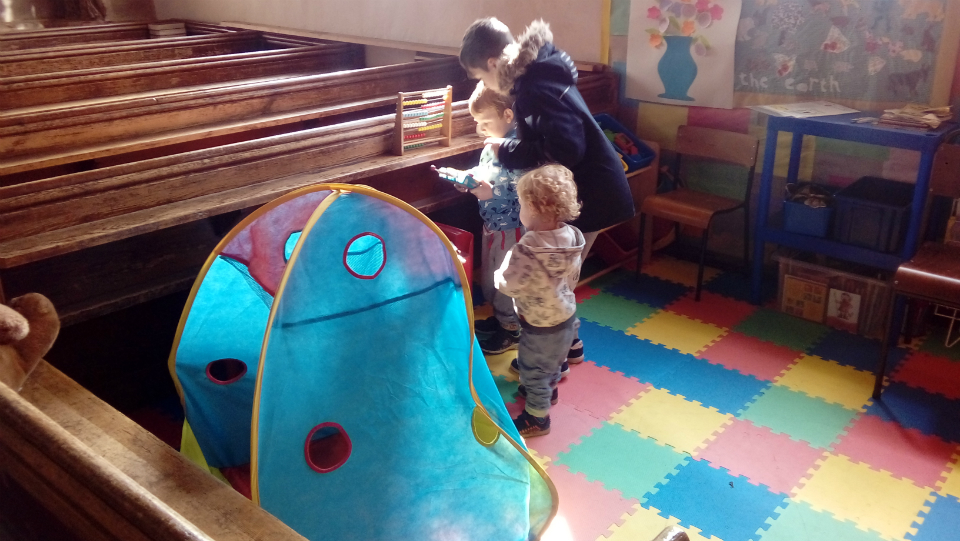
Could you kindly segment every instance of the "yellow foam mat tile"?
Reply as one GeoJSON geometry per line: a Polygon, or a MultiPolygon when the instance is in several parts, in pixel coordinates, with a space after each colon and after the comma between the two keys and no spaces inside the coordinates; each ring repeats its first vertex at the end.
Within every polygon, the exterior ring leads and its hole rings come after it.
{"type": "MultiPolygon", "coordinates": [[[[652,539],[664,529],[670,526],[676,526],[680,523],[679,519],[671,516],[667,518],[662,517],[656,508],[644,509],[641,505],[635,504],[633,513],[623,515],[621,525],[614,525],[609,529],[612,533],[608,536],[601,536],[595,541],[644,541],[652,539]]],[[[712,535],[708,538],[700,535],[700,530],[692,528],[684,528],[691,541],[721,541],[712,535]]]]}
{"type": "Polygon", "coordinates": [[[491,372],[494,376],[502,376],[506,378],[510,381],[518,381],[518,375],[510,370],[510,365],[513,360],[517,358],[517,350],[513,350],[495,355],[486,355],[485,358],[488,366],[491,372]]]}
{"type": "Polygon", "coordinates": [[[727,330],[708,323],[703,323],[668,311],[660,311],[627,330],[627,334],[632,335],[680,352],[693,355],[711,345],[727,332],[727,330]]]}
{"type": "Polygon", "coordinates": [[[945,496],[953,496],[960,499],[960,455],[955,454],[952,458],[951,464],[948,467],[948,471],[944,475],[945,480],[938,483],[938,493],[945,496]]]}
{"type": "Polygon", "coordinates": [[[798,361],[775,380],[777,384],[854,410],[862,410],[871,398],[875,377],[872,373],[863,371],[815,356],[804,355],[798,361]]]}
{"type": "Polygon", "coordinates": [[[528,447],[528,452],[533,459],[546,471],[549,467],[552,461],[552,460],[549,456],[541,455],[536,451],[528,447]]]}
{"type": "Polygon", "coordinates": [[[729,414],[724,414],[713,408],[706,407],[697,402],[689,401],[682,397],[673,395],[664,390],[652,388],[611,416],[610,420],[628,429],[672,447],[678,451],[693,455],[705,440],[709,439],[724,426],[732,422],[733,416],[729,414]]]}
{"type": "Polygon", "coordinates": [[[896,478],[884,471],[875,471],[865,464],[853,462],[845,456],[829,455],[818,461],[819,468],[812,471],[810,478],[801,480],[801,486],[795,489],[794,499],[805,502],[818,511],[830,513],[839,519],[852,521],[861,529],[877,531],[883,538],[901,540],[909,533],[915,535],[918,530],[912,526],[921,510],[928,513],[935,497],[930,495],[929,489],[917,487],[909,480],[896,478]]]}
{"type": "MultiPolygon", "coordinates": [[[[655,258],[642,269],[644,273],[661,279],[681,284],[690,287],[695,287],[697,279],[698,267],[696,263],[678,260],[671,257],[666,256],[655,258]]],[[[703,283],[707,283],[721,273],[720,270],[705,266],[704,271],[703,283]]]]}

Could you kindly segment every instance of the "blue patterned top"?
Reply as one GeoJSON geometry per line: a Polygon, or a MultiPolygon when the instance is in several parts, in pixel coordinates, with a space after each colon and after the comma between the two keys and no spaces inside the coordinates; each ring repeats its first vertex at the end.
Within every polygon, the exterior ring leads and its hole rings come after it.
{"type": "MultiPolygon", "coordinates": [[[[476,178],[485,180],[491,184],[493,189],[493,196],[488,200],[479,200],[480,214],[488,231],[503,231],[513,229],[521,226],[519,218],[520,204],[516,189],[517,180],[527,171],[523,170],[511,170],[503,167],[489,148],[484,148],[477,166],[468,171],[476,178]]],[[[511,130],[505,137],[510,138],[515,137],[515,130],[511,130]]]]}

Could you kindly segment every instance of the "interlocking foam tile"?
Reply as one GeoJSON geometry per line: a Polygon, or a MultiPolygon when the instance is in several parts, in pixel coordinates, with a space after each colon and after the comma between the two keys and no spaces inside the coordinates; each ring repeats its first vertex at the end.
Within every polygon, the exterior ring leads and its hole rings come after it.
{"type": "MultiPolygon", "coordinates": [[[[633,506],[634,511],[631,515],[623,517],[623,524],[610,526],[611,535],[604,538],[608,541],[644,541],[652,539],[664,529],[670,526],[676,526],[680,525],[680,520],[674,517],[663,518],[656,508],[645,508],[638,504],[633,506]]],[[[684,528],[690,541],[706,541],[710,539],[721,541],[714,537],[706,538],[699,534],[699,530],[695,528],[684,528]]],[[[603,541],[602,538],[595,541],[603,541]]]]}
{"type": "Polygon", "coordinates": [[[552,458],[545,456],[543,456],[536,452],[536,450],[528,448],[528,451],[532,458],[545,470],[546,470],[550,467],[552,462],[552,458]]]}
{"type": "MultiPolygon", "coordinates": [[[[687,287],[695,288],[697,279],[698,269],[698,264],[665,256],[655,258],[647,265],[643,267],[643,273],[661,279],[681,284],[687,287]]],[[[705,284],[720,274],[719,270],[706,266],[704,267],[703,282],[705,284]]]]}
{"type": "Polygon", "coordinates": [[[777,384],[812,396],[822,398],[828,402],[838,404],[850,409],[861,410],[871,398],[875,378],[872,373],[862,371],[814,356],[802,356],[796,363],[775,380],[777,384]]]}
{"type": "Polygon", "coordinates": [[[704,441],[712,438],[714,433],[730,422],[733,417],[671,394],[665,390],[652,388],[618,412],[612,415],[610,420],[638,433],[643,436],[652,438],[663,444],[669,445],[678,451],[694,454],[704,441]]]}
{"type": "Polygon", "coordinates": [[[879,416],[885,420],[895,421],[908,428],[915,428],[926,434],[936,435],[949,442],[960,442],[960,401],[947,399],[940,395],[925,392],[908,386],[899,382],[893,382],[885,387],[880,400],[874,400],[872,404],[866,408],[866,412],[879,416]]]}
{"type": "Polygon", "coordinates": [[[658,308],[663,308],[687,293],[688,289],[686,286],[651,276],[643,274],[639,279],[625,279],[603,289],[608,293],[658,308]]]}
{"type": "MultiPolygon", "coordinates": [[[[956,345],[951,348],[946,347],[944,341],[946,333],[946,328],[930,327],[928,336],[923,338],[918,348],[921,351],[955,360],[960,361],[960,345],[956,345]]],[[[958,330],[954,328],[954,333],[958,330]]]]}
{"type": "Polygon", "coordinates": [[[591,284],[584,284],[577,287],[574,292],[577,304],[583,301],[593,297],[601,292],[601,290],[595,287],[591,284]]]}
{"type": "MultiPolygon", "coordinates": [[[[517,358],[517,350],[512,350],[496,355],[485,355],[486,362],[491,372],[495,376],[500,376],[509,381],[518,381],[518,375],[509,369],[511,361],[517,358]]],[[[476,363],[480,359],[474,359],[476,363]]]]}
{"type": "Polygon", "coordinates": [[[879,541],[883,539],[875,532],[870,532],[859,529],[853,522],[837,520],[828,513],[820,512],[812,509],[807,503],[787,500],[787,504],[780,512],[779,517],[767,520],[770,525],[769,529],[761,533],[760,541],[807,541],[811,540],[862,541],[879,541]]]}
{"type": "Polygon", "coordinates": [[[625,331],[660,310],[644,304],[631,301],[606,293],[601,293],[579,303],[576,309],[577,316],[583,320],[588,320],[615,330],[625,331]]]}
{"type": "Polygon", "coordinates": [[[519,382],[515,379],[511,380],[504,376],[500,375],[496,375],[494,378],[497,388],[505,404],[516,402],[516,395],[519,382]]]}
{"type": "Polygon", "coordinates": [[[870,469],[867,465],[853,462],[845,457],[828,455],[810,477],[801,481],[802,485],[796,492],[794,499],[808,503],[815,509],[832,513],[837,519],[854,521],[861,528],[878,532],[883,537],[899,539],[912,530],[912,524],[921,510],[928,510],[928,504],[934,500],[928,489],[916,487],[911,481],[897,479],[886,473],[870,469]]]}
{"type": "Polygon", "coordinates": [[[665,374],[675,370],[680,364],[689,362],[693,357],[614,330],[603,327],[591,322],[582,320],[578,334],[584,343],[585,358],[608,368],[612,371],[622,373],[628,377],[635,377],[641,382],[648,382],[656,385],[656,381],[665,374]]]}
{"type": "Polygon", "coordinates": [[[559,386],[560,399],[563,403],[588,413],[599,419],[606,419],[615,411],[643,392],[649,389],[650,385],[612,372],[607,368],[598,366],[589,360],[581,364],[571,366],[572,375],[562,380],[559,386]]]}
{"type": "MultiPolygon", "coordinates": [[[[558,490],[560,503],[557,518],[551,525],[549,530],[565,530],[571,540],[593,540],[607,532],[611,524],[619,520],[622,515],[632,509],[636,501],[624,498],[618,492],[605,488],[600,483],[587,481],[583,475],[574,474],[562,466],[554,466],[549,473],[558,490]]],[[[564,539],[560,531],[550,531],[544,538],[564,539]]]]}
{"type": "Polygon", "coordinates": [[[713,468],[703,461],[692,460],[666,481],[657,492],[649,496],[646,504],[660,510],[662,514],[679,517],[682,526],[692,526],[700,529],[703,535],[713,535],[725,541],[746,541],[755,538],[755,532],[766,524],[766,520],[775,515],[784,498],[766,487],[751,484],[745,478],[728,474],[725,470],[713,468]]]}
{"type": "Polygon", "coordinates": [[[833,453],[846,456],[855,461],[862,462],[877,470],[886,470],[895,476],[911,480],[920,487],[935,487],[942,480],[953,455],[957,448],[956,444],[946,442],[938,437],[926,435],[917,430],[907,429],[896,423],[885,421],[875,415],[863,415],[853,423],[847,432],[833,448],[833,453]]]}
{"type": "Polygon", "coordinates": [[[694,293],[689,293],[666,307],[668,311],[723,328],[732,328],[757,310],[757,307],[749,303],[721,296],[707,291],[703,291],[699,302],[695,301],[694,293]]]}
{"type": "Polygon", "coordinates": [[[778,385],[773,385],[740,413],[739,418],[750,421],[757,425],[768,427],[774,432],[786,434],[793,439],[806,442],[815,447],[827,448],[834,442],[859,412],[836,405],[778,385]]]}
{"type": "MultiPolygon", "coordinates": [[[[880,349],[880,344],[879,340],[870,339],[862,336],[839,330],[831,330],[814,345],[806,351],[810,354],[814,355],[865,371],[873,372],[879,363],[880,349]]],[[[893,373],[893,367],[897,366],[909,350],[899,347],[889,349],[887,373],[893,373]]]]}
{"type": "Polygon", "coordinates": [[[721,365],[728,369],[736,370],[741,373],[753,376],[761,380],[770,381],[777,377],[800,357],[801,353],[795,350],[731,331],[706,349],[697,356],[712,363],[721,365]]]}
{"type": "Polygon", "coordinates": [[[725,468],[733,475],[740,475],[748,479],[751,483],[766,485],[773,491],[788,494],[822,455],[822,449],[814,448],[803,442],[794,441],[784,434],[775,434],[770,429],[757,426],[747,421],[735,419],[716,438],[697,454],[697,459],[709,462],[711,466],[725,468]]]}
{"type": "Polygon", "coordinates": [[[696,321],[683,316],[664,311],[660,311],[629,329],[626,333],[678,351],[689,354],[695,354],[717,340],[726,333],[725,329],[709,324],[696,321]]]}
{"type": "Polygon", "coordinates": [[[722,413],[735,414],[742,409],[767,387],[768,383],[751,376],[700,360],[691,357],[690,362],[679,364],[675,370],[665,374],[653,383],[658,387],[669,390],[671,394],[680,395],[691,401],[696,401],[707,407],[715,408],[722,413]]]}
{"type": "MultiPolygon", "coordinates": [[[[751,285],[750,280],[741,274],[736,272],[725,272],[704,285],[703,289],[712,293],[726,297],[746,302],[751,302],[751,285]]],[[[762,284],[761,299],[761,305],[764,305],[770,299],[776,296],[777,278],[765,277],[762,284]]]]}
{"type": "MultiPolygon", "coordinates": [[[[491,304],[488,303],[480,305],[475,305],[474,310],[474,317],[475,321],[479,321],[487,318],[493,316],[493,309],[491,304]]],[[[478,287],[474,289],[478,291],[481,289],[478,287]]]]}
{"type": "Polygon", "coordinates": [[[960,399],[960,362],[921,351],[915,352],[908,356],[891,378],[894,381],[902,382],[912,387],[918,387],[927,391],[941,394],[950,399],[960,399]]]}
{"type": "Polygon", "coordinates": [[[524,410],[525,402],[521,400],[519,401],[511,402],[505,404],[507,411],[511,418],[515,418],[524,410]]]}
{"type": "Polygon", "coordinates": [[[550,408],[551,426],[551,431],[548,435],[527,439],[528,447],[536,450],[540,454],[545,456],[556,457],[559,452],[567,450],[570,445],[589,435],[591,431],[601,426],[604,422],[588,414],[576,409],[564,401],[564,393],[560,392],[561,402],[550,408]]]}
{"type": "Polygon", "coordinates": [[[942,495],[948,495],[960,498],[960,455],[955,454],[952,458],[951,464],[949,464],[943,481],[938,483],[938,493],[942,495]]]}
{"type": "Polygon", "coordinates": [[[622,282],[635,280],[635,272],[624,270],[621,266],[621,268],[600,277],[591,281],[589,285],[594,288],[607,291],[610,288],[622,282]]]}
{"type": "Polygon", "coordinates": [[[620,491],[624,497],[640,500],[668,475],[689,460],[688,456],[611,423],[604,424],[578,443],[571,446],[569,451],[559,453],[555,463],[567,466],[571,472],[581,472],[591,481],[599,481],[608,489],[620,491]]]}
{"type": "Polygon", "coordinates": [[[760,308],[755,312],[731,330],[801,351],[805,351],[819,340],[829,329],[825,326],[767,308],[760,308]]]}
{"type": "Polygon", "coordinates": [[[922,523],[915,524],[918,530],[916,535],[906,536],[913,541],[941,541],[960,538],[960,501],[953,497],[939,497],[932,505],[930,511],[925,514],[921,512],[922,523]]]}

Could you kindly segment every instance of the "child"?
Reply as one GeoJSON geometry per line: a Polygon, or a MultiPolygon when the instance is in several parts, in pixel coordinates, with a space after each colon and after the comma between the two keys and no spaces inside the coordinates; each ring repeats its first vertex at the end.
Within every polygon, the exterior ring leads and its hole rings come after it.
{"type": "MultiPolygon", "coordinates": [[[[487,354],[497,354],[516,349],[519,343],[520,325],[511,298],[497,291],[494,285],[493,273],[500,267],[507,252],[520,238],[524,232],[519,218],[520,206],[516,191],[516,184],[522,173],[505,168],[500,164],[491,148],[487,147],[482,151],[478,166],[459,173],[471,175],[481,185],[469,191],[478,198],[481,216],[484,221],[482,241],[480,283],[484,297],[492,304],[494,317],[476,322],[475,326],[481,348],[487,354]]],[[[477,132],[484,137],[512,137],[516,131],[510,99],[488,88],[480,81],[468,102],[470,112],[477,124],[477,132]]]]}
{"type": "Polygon", "coordinates": [[[577,200],[577,189],[570,170],[560,165],[546,165],[525,174],[516,185],[521,206],[520,219],[528,231],[507,254],[502,266],[495,274],[495,284],[501,293],[513,297],[522,329],[519,343],[518,362],[521,385],[517,392],[526,398],[525,410],[513,421],[521,435],[527,437],[546,435],[550,432],[549,408],[558,400],[557,384],[561,377],[561,366],[566,360],[570,342],[574,335],[576,302],[573,290],[578,282],[584,239],[582,234],[576,227],[563,223],[577,218],[581,210],[577,200]]]}
{"type": "MultiPolygon", "coordinates": [[[[493,17],[476,21],[464,34],[459,60],[471,77],[479,79],[487,86],[515,99],[514,116],[519,119],[516,138],[492,138],[487,140],[503,166],[512,169],[536,167],[545,163],[556,162],[571,170],[583,205],[580,217],[571,224],[584,231],[586,257],[599,231],[632,218],[635,212],[631,193],[619,158],[588,109],[576,86],[577,70],[569,56],[555,47],[549,25],[542,21],[534,21],[515,42],[507,26],[493,17]]],[[[567,359],[572,364],[583,360],[582,343],[575,332],[567,359]]]]}

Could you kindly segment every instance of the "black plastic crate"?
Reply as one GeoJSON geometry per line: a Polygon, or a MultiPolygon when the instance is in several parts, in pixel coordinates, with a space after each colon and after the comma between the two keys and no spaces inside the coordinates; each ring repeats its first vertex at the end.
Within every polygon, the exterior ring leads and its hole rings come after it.
{"type": "Polygon", "coordinates": [[[895,252],[900,249],[908,225],[914,191],[914,185],[876,177],[863,177],[837,192],[834,197],[835,209],[834,240],[883,252],[895,252]]]}

